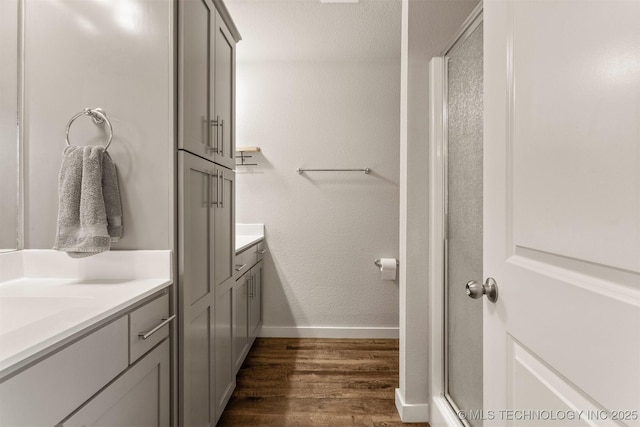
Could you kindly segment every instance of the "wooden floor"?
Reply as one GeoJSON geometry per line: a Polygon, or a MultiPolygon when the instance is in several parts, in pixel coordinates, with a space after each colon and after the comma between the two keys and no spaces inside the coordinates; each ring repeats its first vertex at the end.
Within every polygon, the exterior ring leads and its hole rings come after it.
{"type": "Polygon", "coordinates": [[[419,427],[425,427],[429,424],[405,424],[400,421],[394,402],[398,379],[399,352],[397,340],[296,339],[258,338],[237,377],[237,387],[217,426],[294,426],[304,427],[321,426],[325,427],[348,426],[388,427],[405,425],[419,427]]]}

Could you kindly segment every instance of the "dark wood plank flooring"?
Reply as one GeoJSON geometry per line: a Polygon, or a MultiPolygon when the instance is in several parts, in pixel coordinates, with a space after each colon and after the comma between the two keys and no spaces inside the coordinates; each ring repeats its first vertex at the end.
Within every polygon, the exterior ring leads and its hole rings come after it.
{"type": "Polygon", "coordinates": [[[387,427],[407,425],[417,427],[429,427],[426,423],[405,424],[400,421],[395,405],[395,389],[398,385],[399,353],[397,340],[377,339],[301,339],[257,338],[237,377],[237,386],[217,426],[275,426],[279,427],[348,426],[387,427]]]}

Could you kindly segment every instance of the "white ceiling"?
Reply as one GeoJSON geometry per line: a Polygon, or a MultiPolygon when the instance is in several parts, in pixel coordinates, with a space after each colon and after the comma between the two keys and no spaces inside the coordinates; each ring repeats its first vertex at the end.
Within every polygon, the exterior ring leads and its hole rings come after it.
{"type": "Polygon", "coordinates": [[[361,0],[357,3],[322,3],[318,0],[226,0],[225,2],[241,34],[243,39],[238,45],[238,62],[327,61],[400,61],[401,13],[401,0],[361,0]]]}

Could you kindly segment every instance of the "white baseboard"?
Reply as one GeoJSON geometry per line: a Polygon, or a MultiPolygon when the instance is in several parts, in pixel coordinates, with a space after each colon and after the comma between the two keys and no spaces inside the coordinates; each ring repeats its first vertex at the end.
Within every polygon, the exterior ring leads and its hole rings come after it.
{"type": "Polygon", "coordinates": [[[402,422],[408,423],[429,422],[429,403],[409,404],[405,402],[400,389],[395,389],[395,403],[402,422]]]}
{"type": "Polygon", "coordinates": [[[399,339],[399,328],[373,328],[363,327],[357,328],[335,327],[275,327],[263,326],[258,336],[260,337],[283,338],[340,338],[363,339],[399,339]]]}

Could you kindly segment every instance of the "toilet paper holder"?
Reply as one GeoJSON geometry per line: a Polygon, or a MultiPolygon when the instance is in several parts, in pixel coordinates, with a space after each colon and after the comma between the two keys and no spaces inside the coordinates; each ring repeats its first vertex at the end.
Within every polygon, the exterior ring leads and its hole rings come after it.
{"type": "MultiPolygon", "coordinates": [[[[381,263],[380,259],[376,259],[375,261],[374,259],[374,265],[375,265],[379,268],[381,268],[381,263]]],[[[396,266],[399,266],[399,260],[396,259],[396,266]]]]}

